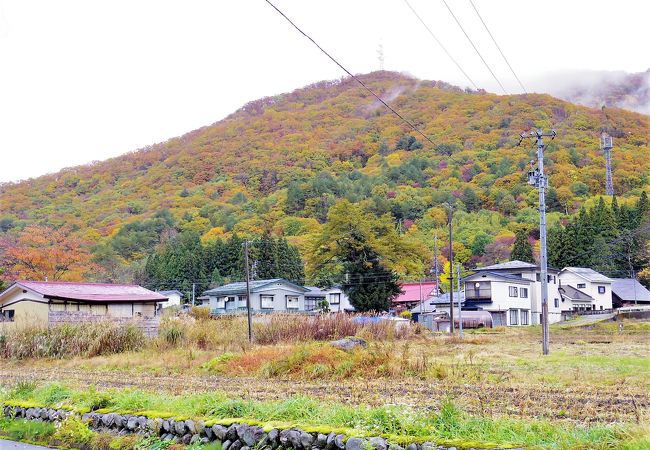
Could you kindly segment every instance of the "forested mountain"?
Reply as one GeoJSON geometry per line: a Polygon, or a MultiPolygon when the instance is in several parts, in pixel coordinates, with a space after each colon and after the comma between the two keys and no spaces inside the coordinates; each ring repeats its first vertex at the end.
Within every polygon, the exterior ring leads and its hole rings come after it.
{"type": "Polygon", "coordinates": [[[524,228],[534,248],[537,236],[537,193],[525,181],[534,150],[530,140],[517,147],[519,133],[538,127],[557,130],[557,138],[547,144],[546,169],[550,173],[549,222],[565,223],[584,206],[594,206],[604,193],[605,173],[598,137],[604,127],[614,138],[614,183],[619,205],[634,207],[643,191],[650,189],[650,117],[619,109],[590,109],[544,95],[499,96],[483,92],[465,91],[442,82],[418,80],[393,72],[374,72],[361,78],[434,141],[434,146],[412,131],[350,79],[324,81],[286,94],[253,101],[223,120],[174,139],[119,157],[0,187],[0,238],[15,243],[23,228],[31,224],[61,228],[86,246],[97,266],[87,277],[127,280],[144,267],[147,255],[180,231],[198,234],[204,244],[233,236],[258,238],[268,232],[297,246],[308,264],[331,207],[342,198],[360,206],[367,215],[389,221],[402,236],[422,245],[419,253],[401,255],[406,261],[394,262],[401,276],[423,276],[429,272],[434,235],[439,235],[439,248],[444,247],[445,202],[455,203],[455,253],[467,268],[508,258],[517,232],[524,228]]]}

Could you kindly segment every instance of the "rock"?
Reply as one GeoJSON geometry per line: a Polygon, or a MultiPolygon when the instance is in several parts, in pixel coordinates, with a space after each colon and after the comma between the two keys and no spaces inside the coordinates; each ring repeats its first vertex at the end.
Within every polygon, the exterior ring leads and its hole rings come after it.
{"type": "Polygon", "coordinates": [[[125,426],[128,419],[118,414],[115,414],[114,417],[113,427],[116,428],[122,428],[125,426]]]}
{"type": "Polygon", "coordinates": [[[437,446],[432,442],[424,442],[421,446],[422,450],[436,450],[437,448],[437,446]]]}
{"type": "Polygon", "coordinates": [[[114,419],[114,414],[110,413],[102,415],[101,420],[101,422],[104,426],[109,427],[113,425],[115,418],[114,419]]]}
{"type": "Polygon", "coordinates": [[[363,339],[355,337],[348,337],[341,339],[329,342],[333,347],[338,348],[347,352],[348,352],[360,347],[363,348],[367,346],[367,342],[363,339]]]}
{"type": "Polygon", "coordinates": [[[192,435],[197,434],[195,421],[191,420],[187,420],[184,422],[186,428],[192,435]]]}
{"type": "Polygon", "coordinates": [[[373,437],[368,440],[368,441],[371,446],[376,450],[387,450],[387,445],[386,441],[382,438],[378,437],[373,437]]]}
{"type": "Polygon", "coordinates": [[[206,437],[202,437],[204,438],[201,438],[200,443],[204,445],[209,443],[210,441],[211,440],[206,437]]]}
{"type": "Polygon", "coordinates": [[[251,450],[251,447],[247,446],[242,446],[240,450],[251,450]]]}
{"type": "Polygon", "coordinates": [[[338,434],[334,439],[334,443],[335,447],[342,450],[345,449],[345,445],[344,438],[345,440],[345,435],[341,434],[338,434]]]}
{"type": "Polygon", "coordinates": [[[262,427],[256,426],[250,426],[241,430],[241,435],[240,437],[244,444],[249,447],[253,447],[261,441],[266,437],[262,427]]]}
{"type": "Polygon", "coordinates": [[[178,421],[174,423],[174,431],[176,435],[181,436],[185,435],[186,431],[186,426],[184,421],[178,421]]]}
{"type": "Polygon", "coordinates": [[[294,449],[299,450],[301,449],[301,431],[293,429],[289,429],[287,434],[288,438],[289,445],[294,449]]]}
{"type": "Polygon", "coordinates": [[[47,409],[43,408],[39,411],[39,415],[40,419],[45,420],[49,419],[48,418],[48,413],[47,409]]]}
{"type": "Polygon", "coordinates": [[[226,441],[222,443],[222,450],[229,450],[232,443],[232,441],[228,440],[226,440],[226,441]]]}
{"type": "Polygon", "coordinates": [[[160,435],[163,430],[163,428],[164,420],[160,418],[156,418],[152,420],[152,422],[150,428],[154,433],[156,435],[160,435]]]}
{"type": "Polygon", "coordinates": [[[162,423],[162,429],[167,433],[169,433],[171,430],[170,422],[167,420],[163,420],[162,423]]]}
{"type": "Polygon", "coordinates": [[[333,450],[335,447],[334,440],[336,436],[336,433],[332,432],[330,432],[327,437],[326,444],[326,450],[333,450]]]}
{"type": "Polygon", "coordinates": [[[419,450],[417,444],[413,443],[406,447],[406,450],[419,450]]]}
{"type": "Polygon", "coordinates": [[[349,437],[345,445],[345,450],[365,450],[366,445],[367,443],[365,439],[354,437],[349,437]]]}
{"type": "Polygon", "coordinates": [[[388,446],[388,450],[403,450],[403,449],[400,445],[396,444],[391,444],[388,446]]]}
{"type": "Polygon", "coordinates": [[[290,445],[288,436],[290,430],[286,429],[288,430],[281,430],[279,434],[279,438],[280,446],[284,448],[288,447],[290,445]]]}
{"type": "Polygon", "coordinates": [[[243,445],[241,441],[239,440],[237,440],[233,442],[229,448],[229,450],[241,450],[241,449],[243,445]]]}
{"type": "Polygon", "coordinates": [[[149,420],[146,417],[142,416],[138,416],[137,419],[137,425],[140,430],[145,430],[148,428],[148,424],[149,420]]]}
{"type": "Polygon", "coordinates": [[[198,443],[201,441],[201,437],[197,434],[193,434],[191,437],[190,442],[191,445],[198,443]]]}
{"type": "Polygon", "coordinates": [[[138,425],[138,421],[136,417],[132,416],[129,418],[128,418],[126,426],[127,429],[132,431],[136,429],[138,425]]]}
{"type": "Polygon", "coordinates": [[[309,433],[302,431],[300,434],[300,445],[301,445],[303,449],[310,449],[315,439],[314,436],[309,433]]]}
{"type": "Polygon", "coordinates": [[[233,442],[237,440],[238,438],[236,425],[231,425],[227,430],[225,437],[227,440],[231,440],[233,442]]]}
{"type": "Polygon", "coordinates": [[[205,425],[204,421],[200,420],[195,422],[196,433],[198,434],[202,434],[206,428],[205,425]]]}
{"type": "Polygon", "coordinates": [[[279,445],[279,437],[280,431],[276,429],[272,429],[267,435],[266,440],[266,442],[270,445],[273,450],[277,448],[279,445]]]}
{"type": "Polygon", "coordinates": [[[180,440],[183,444],[188,445],[190,444],[191,440],[193,435],[189,433],[185,433],[180,440]]]}
{"type": "Polygon", "coordinates": [[[324,450],[327,444],[327,440],[328,436],[321,433],[318,433],[313,445],[313,446],[324,450]]]}
{"type": "Polygon", "coordinates": [[[455,447],[450,447],[446,450],[457,450],[457,448],[455,447]]]}
{"type": "Polygon", "coordinates": [[[214,434],[211,427],[205,427],[204,430],[204,434],[209,441],[213,440],[214,436],[214,434]]]}
{"type": "Polygon", "coordinates": [[[221,425],[216,424],[211,427],[211,429],[216,439],[223,442],[227,433],[227,428],[221,425]]]}

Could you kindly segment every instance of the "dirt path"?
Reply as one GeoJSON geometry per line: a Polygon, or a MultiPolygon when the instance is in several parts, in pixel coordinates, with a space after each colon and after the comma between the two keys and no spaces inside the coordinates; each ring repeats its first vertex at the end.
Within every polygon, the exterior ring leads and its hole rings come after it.
{"type": "Polygon", "coordinates": [[[106,388],[136,388],[153,391],[165,391],[176,395],[201,392],[222,391],[230,396],[261,400],[278,400],[294,395],[304,395],[320,399],[350,404],[387,405],[407,405],[436,410],[444,399],[451,398],[470,412],[478,414],[569,419],[585,423],[595,421],[638,421],[650,408],[650,396],[646,393],[630,391],[624,385],[594,388],[586,387],[534,387],[493,384],[489,385],[456,384],[408,379],[400,382],[393,380],[312,381],[191,375],[146,375],[122,371],[101,371],[43,368],[0,368],[0,379],[8,382],[28,379],[39,381],[57,381],[81,387],[91,384],[106,388]]]}

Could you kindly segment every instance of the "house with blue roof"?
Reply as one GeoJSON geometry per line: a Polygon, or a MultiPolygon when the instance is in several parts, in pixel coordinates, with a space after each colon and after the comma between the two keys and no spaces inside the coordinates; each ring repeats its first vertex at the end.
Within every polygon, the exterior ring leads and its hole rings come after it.
{"type": "MultiPolygon", "coordinates": [[[[305,311],[305,293],[310,290],[286,280],[279,279],[255,280],[250,282],[251,300],[251,308],[255,313],[278,312],[294,312],[305,311]]],[[[247,291],[245,282],[235,282],[205,291],[203,296],[208,298],[209,308],[213,314],[218,314],[244,312],[247,308],[247,291]]]]}

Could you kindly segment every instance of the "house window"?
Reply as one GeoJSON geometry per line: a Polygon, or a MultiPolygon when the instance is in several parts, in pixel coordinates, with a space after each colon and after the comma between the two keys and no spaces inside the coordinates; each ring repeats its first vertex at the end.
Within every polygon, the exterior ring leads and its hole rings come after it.
{"type": "Polygon", "coordinates": [[[4,310],[0,312],[0,322],[4,321],[7,322],[13,322],[14,320],[15,311],[13,310],[4,310]]]}
{"type": "Polygon", "coordinates": [[[247,308],[247,297],[245,296],[238,296],[238,304],[239,308],[247,308]]]}
{"type": "Polygon", "coordinates": [[[586,288],[586,284],[584,283],[578,283],[577,286],[578,289],[582,289],[586,288]]]}
{"type": "Polygon", "coordinates": [[[605,294],[606,290],[605,286],[598,286],[598,293],[601,294],[605,294]]]}
{"type": "Polygon", "coordinates": [[[520,297],[523,298],[528,298],[528,288],[523,288],[523,287],[519,289],[520,297]]]}
{"type": "Polygon", "coordinates": [[[332,305],[336,305],[340,304],[340,298],[341,294],[339,293],[330,293],[329,296],[329,303],[332,305]]]}
{"type": "Polygon", "coordinates": [[[287,295],[286,298],[286,308],[287,310],[292,309],[299,309],[299,297],[297,296],[291,296],[287,295]]]}
{"type": "Polygon", "coordinates": [[[512,297],[518,297],[518,288],[516,287],[510,286],[509,289],[509,296],[512,297]]]}
{"type": "Polygon", "coordinates": [[[226,298],[224,297],[220,297],[219,299],[218,297],[215,303],[215,309],[225,309],[226,298]]]}
{"type": "Polygon", "coordinates": [[[528,310],[521,310],[521,315],[520,313],[521,319],[521,325],[529,325],[529,314],[528,310]]]}
{"type": "Polygon", "coordinates": [[[600,304],[600,310],[603,310],[604,309],[602,304],[601,306],[600,304]]]}
{"type": "Polygon", "coordinates": [[[541,277],[540,273],[536,273],[536,281],[539,282],[541,281],[541,277]]]}
{"type": "Polygon", "coordinates": [[[510,312],[510,325],[518,325],[518,320],[519,310],[515,309],[511,309],[510,312]]]}
{"type": "Polygon", "coordinates": [[[555,308],[559,308],[559,299],[557,298],[554,299],[554,304],[555,308]]]}
{"type": "Polygon", "coordinates": [[[261,305],[261,309],[273,309],[274,305],[273,304],[274,295],[260,295],[261,305]]]}
{"type": "Polygon", "coordinates": [[[316,300],[318,300],[314,297],[305,297],[305,311],[312,311],[316,309],[316,300]]]}

